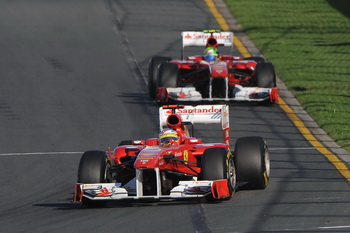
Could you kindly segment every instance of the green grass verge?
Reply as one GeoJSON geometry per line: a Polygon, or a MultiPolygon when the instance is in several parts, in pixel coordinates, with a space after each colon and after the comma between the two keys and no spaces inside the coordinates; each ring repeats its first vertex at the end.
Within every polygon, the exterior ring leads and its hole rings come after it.
{"type": "Polygon", "coordinates": [[[274,64],[278,75],[280,77],[310,115],[340,146],[350,152],[350,18],[350,0],[224,0],[246,33],[268,60],[274,64]]]}

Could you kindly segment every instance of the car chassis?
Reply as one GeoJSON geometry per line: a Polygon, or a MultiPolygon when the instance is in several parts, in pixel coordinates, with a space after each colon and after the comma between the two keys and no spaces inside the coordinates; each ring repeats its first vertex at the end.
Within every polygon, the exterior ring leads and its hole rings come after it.
{"type": "Polygon", "coordinates": [[[149,66],[148,88],[150,96],[161,103],[168,103],[215,102],[222,101],[229,102],[233,101],[238,102],[252,102],[273,103],[278,101],[278,90],[276,86],[276,77],[273,65],[261,57],[251,57],[243,58],[238,56],[226,55],[219,55],[220,59],[215,62],[207,62],[199,55],[184,57],[185,47],[213,47],[218,48],[219,46],[230,47],[232,54],[233,48],[233,32],[211,31],[186,31],[182,32],[182,48],[180,60],[173,60],[168,57],[164,57],[156,56],[151,58],[149,66]]]}
{"type": "Polygon", "coordinates": [[[103,205],[106,201],[123,200],[144,200],[204,198],[208,200],[220,200],[229,199],[239,185],[245,185],[254,189],[264,189],[268,184],[270,167],[269,162],[269,156],[265,140],[259,137],[245,137],[236,141],[239,151],[230,152],[229,106],[225,105],[214,105],[188,106],[170,105],[159,108],[159,114],[160,130],[165,127],[174,129],[179,133],[181,140],[180,145],[167,148],[162,147],[159,143],[157,138],[152,138],[145,140],[130,140],[122,141],[113,151],[109,148],[107,152],[101,151],[86,151],[79,162],[78,181],[75,185],[74,201],[79,201],[86,205],[103,205]],[[200,123],[209,124],[220,123],[225,143],[203,143],[201,139],[191,137],[189,128],[200,123]]]}

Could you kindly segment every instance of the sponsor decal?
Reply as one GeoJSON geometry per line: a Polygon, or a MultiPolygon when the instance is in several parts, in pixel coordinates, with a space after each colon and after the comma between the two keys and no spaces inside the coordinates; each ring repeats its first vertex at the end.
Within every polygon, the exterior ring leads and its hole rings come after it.
{"type": "Polygon", "coordinates": [[[102,189],[102,185],[98,184],[85,184],[81,187],[84,189],[102,189]]]}
{"type": "Polygon", "coordinates": [[[183,91],[182,93],[181,91],[178,95],[179,98],[184,98],[189,96],[185,93],[183,91]]]}
{"type": "Polygon", "coordinates": [[[191,187],[185,190],[186,193],[193,194],[201,194],[206,193],[210,191],[210,187],[197,186],[195,187],[191,187]]]}
{"type": "Polygon", "coordinates": [[[211,182],[205,181],[197,181],[193,183],[196,185],[203,185],[210,186],[211,184],[211,182]]]}
{"type": "Polygon", "coordinates": [[[149,159],[141,159],[139,160],[142,164],[146,164],[147,163],[149,159]]]}
{"type": "Polygon", "coordinates": [[[108,190],[105,186],[104,188],[99,191],[101,192],[97,192],[97,195],[100,196],[104,196],[112,194],[112,192],[108,191],[108,190]]]}
{"type": "Polygon", "coordinates": [[[143,157],[152,157],[157,154],[155,153],[141,153],[143,154],[139,154],[143,157]]]}
{"type": "MultiPolygon", "coordinates": [[[[210,37],[211,37],[210,33],[198,33],[195,32],[191,33],[186,33],[184,36],[184,38],[189,39],[206,39],[210,37]]],[[[230,34],[229,33],[221,32],[217,33],[214,33],[213,36],[214,38],[219,39],[228,39],[230,38],[230,34]]]]}
{"type": "MultiPolygon", "coordinates": [[[[176,113],[183,114],[189,114],[194,113],[198,114],[205,113],[219,113],[221,112],[221,108],[216,108],[215,106],[211,106],[207,108],[192,108],[176,109],[176,113]]],[[[167,109],[166,114],[171,114],[172,112],[172,110],[168,110],[167,109]]]]}
{"type": "MultiPolygon", "coordinates": [[[[150,147],[146,147],[148,148],[143,150],[144,151],[159,151],[162,149],[157,148],[159,147],[153,146],[154,147],[148,146],[150,147]]],[[[156,152],[151,152],[154,153],[156,152]]]]}
{"type": "Polygon", "coordinates": [[[225,122],[223,126],[224,129],[228,129],[229,127],[229,123],[227,122],[225,122]]]}
{"type": "Polygon", "coordinates": [[[210,34],[198,33],[187,33],[184,37],[184,38],[189,39],[206,39],[210,37],[210,34]]]}
{"type": "Polygon", "coordinates": [[[152,147],[154,148],[149,148],[142,150],[139,154],[138,158],[149,157],[153,157],[157,155],[157,152],[158,154],[160,150],[161,152],[161,149],[157,147],[152,147]]]}

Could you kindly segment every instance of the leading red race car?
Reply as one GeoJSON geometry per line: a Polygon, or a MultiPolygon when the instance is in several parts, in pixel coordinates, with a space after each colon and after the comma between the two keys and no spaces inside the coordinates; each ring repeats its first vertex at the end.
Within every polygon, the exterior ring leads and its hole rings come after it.
{"type": "Polygon", "coordinates": [[[151,58],[149,65],[148,87],[149,95],[153,98],[162,103],[175,102],[228,101],[249,101],[269,103],[273,103],[278,101],[278,91],[276,87],[276,77],[274,67],[271,63],[267,62],[261,57],[251,57],[245,58],[229,55],[222,55],[219,51],[219,46],[231,47],[231,54],[233,49],[233,32],[206,31],[202,32],[198,31],[184,31],[182,34],[182,51],[181,60],[173,60],[168,57],[164,57],[156,56],[151,58]],[[184,59],[184,48],[190,46],[199,46],[206,47],[203,55],[190,56],[184,59]]]}
{"type": "Polygon", "coordinates": [[[83,154],[79,163],[78,176],[78,181],[75,187],[74,201],[80,201],[86,205],[102,205],[109,201],[131,199],[137,200],[144,199],[158,200],[163,199],[204,198],[208,200],[221,200],[230,198],[238,186],[243,186],[253,189],[263,189],[268,185],[270,169],[269,154],[265,140],[260,137],[244,137],[237,140],[232,154],[230,147],[229,107],[225,105],[175,106],[164,106],[159,109],[159,117],[161,133],[158,138],[152,138],[145,140],[130,140],[122,141],[114,150],[102,151],[88,151],[83,154]],[[221,123],[224,140],[224,143],[203,143],[201,139],[192,137],[189,129],[200,123],[210,124],[215,123],[221,123]]]}

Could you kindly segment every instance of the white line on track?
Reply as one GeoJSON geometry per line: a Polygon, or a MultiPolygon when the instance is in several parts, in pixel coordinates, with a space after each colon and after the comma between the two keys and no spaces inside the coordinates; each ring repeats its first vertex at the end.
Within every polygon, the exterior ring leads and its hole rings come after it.
{"type": "MultiPolygon", "coordinates": [[[[312,232],[310,231],[314,232],[318,231],[323,232],[331,232],[329,231],[330,229],[332,233],[333,231],[332,230],[342,230],[346,229],[350,228],[350,226],[328,226],[324,227],[318,227],[300,228],[295,228],[277,229],[271,230],[271,232],[312,232]]],[[[339,231],[335,231],[337,232],[339,231]]],[[[340,231],[342,232],[344,231],[340,231]]]]}
{"type": "Polygon", "coordinates": [[[313,150],[316,148],[312,147],[271,147],[273,148],[269,147],[269,151],[285,150],[313,150]]]}
{"type": "Polygon", "coordinates": [[[350,228],[350,226],[330,226],[326,227],[318,227],[318,229],[339,229],[350,228]]]}
{"type": "Polygon", "coordinates": [[[81,154],[84,152],[30,152],[28,153],[0,153],[0,156],[19,156],[23,155],[27,156],[28,155],[55,155],[72,154],[81,154]]]}

